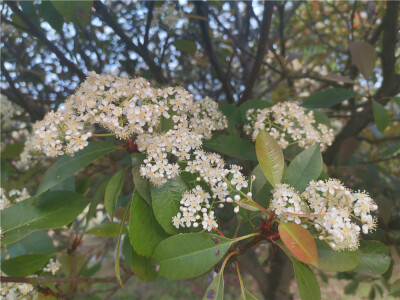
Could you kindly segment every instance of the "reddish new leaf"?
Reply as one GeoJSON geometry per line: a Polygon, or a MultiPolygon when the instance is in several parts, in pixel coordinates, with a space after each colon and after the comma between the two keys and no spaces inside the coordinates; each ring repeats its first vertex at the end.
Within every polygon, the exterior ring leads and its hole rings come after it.
{"type": "Polygon", "coordinates": [[[314,239],[310,232],[300,225],[293,223],[280,223],[278,229],[280,237],[284,244],[287,248],[296,258],[302,262],[316,266],[318,265],[318,257],[316,244],[314,239]]]}

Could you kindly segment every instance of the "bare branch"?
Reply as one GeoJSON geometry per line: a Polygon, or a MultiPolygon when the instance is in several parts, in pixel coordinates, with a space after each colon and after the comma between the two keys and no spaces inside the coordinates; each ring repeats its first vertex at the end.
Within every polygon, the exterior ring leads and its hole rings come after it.
{"type": "Polygon", "coordinates": [[[252,93],[256,80],[267,50],[267,45],[272,15],[274,4],[274,2],[266,1],[264,3],[264,8],[263,17],[260,34],[258,46],[255,60],[254,60],[249,79],[248,83],[244,92],[240,100],[239,99],[239,104],[243,103],[248,100],[252,93]]]}
{"type": "Polygon", "coordinates": [[[163,74],[161,67],[155,63],[149,52],[146,47],[142,47],[135,45],[131,39],[126,35],[124,31],[119,25],[113,18],[109,12],[106,6],[100,1],[94,1],[94,6],[99,15],[103,22],[110,26],[126,45],[128,49],[135,52],[142,57],[144,61],[148,66],[156,81],[163,84],[167,83],[168,81],[163,74]]]}
{"type": "Polygon", "coordinates": [[[54,53],[58,58],[62,64],[66,66],[71,72],[76,73],[80,80],[85,80],[86,76],[79,67],[75,65],[72,61],[68,60],[59,48],[49,40],[47,38],[40,28],[33,23],[23,12],[19,9],[16,1],[6,1],[7,4],[18,17],[26,24],[29,29],[29,31],[48,47],[48,49],[54,53]]]}
{"type": "MultiPolygon", "coordinates": [[[[201,28],[203,43],[204,41],[205,50],[215,71],[218,78],[221,82],[226,95],[227,99],[229,103],[233,103],[234,99],[232,93],[232,88],[230,83],[223,70],[217,55],[213,47],[211,38],[209,34],[209,27],[207,22],[203,20],[199,20],[200,30],[201,28]]],[[[205,2],[197,1],[195,2],[197,14],[203,17],[208,17],[208,9],[206,6],[205,2]]]]}

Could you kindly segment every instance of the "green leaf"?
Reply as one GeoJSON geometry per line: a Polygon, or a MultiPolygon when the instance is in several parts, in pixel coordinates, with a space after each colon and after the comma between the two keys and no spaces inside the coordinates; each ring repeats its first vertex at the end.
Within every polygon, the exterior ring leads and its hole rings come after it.
{"type": "Polygon", "coordinates": [[[2,159],[8,159],[19,158],[20,155],[24,148],[24,144],[22,143],[14,143],[12,144],[6,144],[4,148],[2,147],[4,149],[1,153],[2,159]]]}
{"type": "Polygon", "coordinates": [[[257,298],[246,289],[244,289],[244,295],[241,296],[241,299],[246,300],[257,300],[257,298]]]}
{"type": "Polygon", "coordinates": [[[397,280],[393,282],[390,286],[390,294],[388,294],[394,297],[400,297],[400,279],[397,279],[397,280]]]}
{"type": "Polygon", "coordinates": [[[76,153],[73,157],[66,155],[62,157],[49,169],[45,173],[39,186],[37,194],[39,195],[60,183],[66,179],[74,175],[77,171],[103,156],[111,152],[118,147],[104,142],[90,142],[88,146],[82,150],[76,153]]]}
{"type": "Polygon", "coordinates": [[[152,204],[154,215],[158,222],[165,231],[170,234],[175,234],[179,233],[178,229],[172,225],[172,218],[177,215],[178,212],[180,212],[180,202],[184,193],[188,191],[187,187],[185,183],[180,176],[176,176],[164,183],[162,186],[158,187],[152,185],[151,188],[152,204]]]}
{"type": "Polygon", "coordinates": [[[391,98],[400,108],[400,97],[395,96],[391,98]]]}
{"type": "Polygon", "coordinates": [[[18,3],[21,5],[22,10],[25,15],[25,16],[29,18],[31,22],[33,22],[35,25],[40,26],[39,18],[38,18],[35,7],[33,1],[22,1],[18,3]]]}
{"type": "Polygon", "coordinates": [[[45,231],[40,230],[33,232],[27,236],[15,243],[11,244],[7,246],[7,252],[11,258],[27,254],[47,254],[47,255],[57,252],[53,244],[52,240],[45,231]]]}
{"type": "Polygon", "coordinates": [[[354,280],[352,281],[346,285],[344,289],[344,293],[347,295],[352,294],[354,294],[357,289],[357,288],[359,284],[359,282],[354,280]]]}
{"type": "Polygon", "coordinates": [[[57,32],[61,32],[64,22],[63,18],[54,7],[50,1],[43,1],[39,4],[38,9],[40,14],[46,22],[48,22],[57,32]]]}
{"type": "Polygon", "coordinates": [[[320,287],[315,275],[311,269],[306,265],[300,262],[295,259],[292,259],[293,264],[294,268],[295,276],[298,288],[300,294],[301,300],[320,300],[321,296],[320,287]]]}
{"type": "Polygon", "coordinates": [[[68,21],[72,22],[78,26],[83,27],[90,22],[90,16],[92,4],[92,1],[69,1],[51,0],[52,4],[59,13],[68,21]]]}
{"type": "MultiPolygon", "coordinates": [[[[124,229],[126,232],[125,223],[126,219],[128,215],[132,199],[131,199],[128,205],[125,210],[124,214],[121,220],[118,236],[117,246],[116,250],[115,261],[115,273],[117,280],[119,283],[122,288],[123,286],[123,285],[120,274],[120,252],[121,238],[124,233],[124,229]]],[[[132,197],[133,199],[133,194],[132,197]]]]}
{"type": "MultiPolygon", "coordinates": [[[[90,234],[102,237],[114,237],[118,236],[120,228],[120,223],[114,222],[106,222],[92,228],[85,233],[90,234]]],[[[123,227],[123,234],[127,233],[127,231],[126,227],[123,227]]]]}
{"type": "Polygon", "coordinates": [[[222,259],[235,240],[231,240],[214,234],[202,233],[187,233],[170,237],[160,243],[155,250],[153,257],[160,268],[158,273],[167,278],[176,280],[192,278],[201,275],[209,270],[222,259]]]}
{"type": "Polygon", "coordinates": [[[360,259],[360,251],[357,249],[352,251],[348,250],[335,251],[324,241],[316,240],[316,242],[318,253],[318,268],[323,271],[332,272],[343,272],[352,270],[357,267],[360,259]]]}
{"type": "Polygon", "coordinates": [[[236,136],[240,136],[240,132],[237,128],[238,125],[241,124],[242,120],[241,113],[238,107],[228,103],[223,103],[219,108],[221,112],[225,115],[228,121],[228,128],[230,135],[236,136]]]}
{"type": "Polygon", "coordinates": [[[38,196],[27,199],[11,206],[2,211],[1,218],[1,227],[3,231],[3,236],[1,240],[3,246],[16,242],[32,232],[37,230],[44,229],[58,228],[67,224],[74,220],[88,204],[88,199],[77,193],[70,191],[51,191],[38,196]]]}
{"type": "Polygon", "coordinates": [[[385,150],[378,154],[381,156],[384,157],[389,157],[394,155],[400,152],[400,142],[396,143],[387,147],[385,150]]]}
{"type": "Polygon", "coordinates": [[[168,235],[158,223],[154,216],[152,209],[141,196],[136,189],[135,189],[131,207],[131,212],[129,222],[129,234],[131,243],[135,251],[139,254],[148,257],[153,254],[154,250],[161,241],[168,237],[168,235]]]}
{"type": "Polygon", "coordinates": [[[51,256],[42,254],[27,254],[25,255],[19,256],[3,261],[1,265],[1,270],[9,276],[16,277],[23,277],[31,275],[38,271],[47,264],[51,256]]]}
{"type": "Polygon", "coordinates": [[[342,101],[356,97],[358,95],[356,92],[342,88],[332,88],[327,90],[320,92],[315,93],[303,100],[302,106],[308,108],[317,108],[330,107],[337,104],[341,103],[342,101]]]}
{"type": "Polygon", "coordinates": [[[179,40],[175,40],[172,44],[180,51],[192,54],[196,53],[197,49],[197,46],[195,42],[189,40],[181,39],[179,40]]]}
{"type": "Polygon", "coordinates": [[[378,130],[381,132],[383,132],[389,124],[390,123],[390,119],[387,111],[384,107],[384,106],[377,102],[373,100],[373,112],[374,120],[378,130]]]}
{"type": "Polygon", "coordinates": [[[295,157],[289,166],[285,173],[285,181],[293,187],[299,192],[303,192],[309,183],[309,182],[318,178],[322,170],[322,166],[323,162],[319,144],[315,144],[307,149],[303,151],[295,157]]]}
{"type": "Polygon", "coordinates": [[[112,176],[109,181],[106,188],[104,198],[104,203],[105,209],[109,216],[110,216],[111,220],[114,218],[115,209],[117,204],[118,198],[121,192],[124,180],[126,170],[127,169],[123,168],[112,176]]]}
{"type": "Polygon", "coordinates": [[[214,278],[210,285],[207,289],[204,295],[203,300],[223,300],[224,298],[224,286],[223,269],[220,270],[220,271],[214,278]]]}
{"type": "Polygon", "coordinates": [[[282,241],[289,251],[298,259],[302,262],[316,266],[318,266],[318,257],[316,244],[314,239],[310,232],[300,225],[293,223],[285,223],[281,222],[278,227],[279,234],[282,241]]]}
{"type": "Polygon", "coordinates": [[[357,267],[353,271],[357,272],[360,277],[364,278],[368,278],[377,276],[384,273],[388,269],[390,265],[391,260],[389,251],[384,244],[378,241],[361,241],[359,249],[361,253],[361,256],[357,267]]]}
{"type": "Polygon", "coordinates": [[[283,174],[284,164],[283,152],[274,138],[264,131],[260,131],[256,139],[256,152],[258,161],[267,179],[273,187],[276,187],[276,184],[280,183],[283,174]]]}
{"type": "Polygon", "coordinates": [[[154,281],[158,277],[158,273],[156,272],[154,268],[151,264],[150,258],[137,254],[133,249],[130,242],[129,236],[125,236],[124,240],[123,249],[122,249],[124,257],[126,261],[130,266],[132,271],[135,275],[137,277],[141,280],[146,281],[154,281]]]}
{"type": "Polygon", "coordinates": [[[238,137],[221,134],[216,134],[209,140],[204,140],[203,143],[204,147],[226,155],[244,160],[250,160],[255,161],[257,158],[255,152],[254,145],[250,141],[242,139],[238,137]]]}
{"type": "Polygon", "coordinates": [[[86,224],[87,224],[94,214],[96,210],[98,204],[103,197],[105,192],[106,187],[108,183],[108,180],[106,180],[100,184],[97,189],[95,193],[95,194],[91,200],[91,201],[88,212],[86,216],[86,224]]]}
{"type": "Polygon", "coordinates": [[[140,167],[143,163],[144,158],[145,159],[146,155],[141,153],[134,153],[136,154],[132,154],[132,168],[133,180],[136,188],[138,192],[149,205],[151,205],[152,200],[151,199],[151,195],[149,182],[144,178],[140,175],[140,167]]]}
{"type": "Polygon", "coordinates": [[[62,190],[75,191],[75,180],[74,176],[71,176],[50,189],[50,191],[57,191],[62,190]]]}
{"type": "Polygon", "coordinates": [[[355,41],[350,43],[349,48],[350,46],[350,51],[352,63],[353,63],[364,77],[367,78],[371,75],[375,66],[376,58],[376,54],[374,46],[364,41],[355,41]]]}

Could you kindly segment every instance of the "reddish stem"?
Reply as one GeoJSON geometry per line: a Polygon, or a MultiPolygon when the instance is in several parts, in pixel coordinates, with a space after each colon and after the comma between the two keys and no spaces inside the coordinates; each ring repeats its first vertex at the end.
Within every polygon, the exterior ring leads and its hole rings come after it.
{"type": "Polygon", "coordinates": [[[267,238],[271,239],[278,238],[280,237],[280,234],[278,233],[273,235],[272,235],[267,238]]]}
{"type": "Polygon", "coordinates": [[[221,237],[225,237],[225,235],[219,230],[217,228],[213,228],[221,237]]]}

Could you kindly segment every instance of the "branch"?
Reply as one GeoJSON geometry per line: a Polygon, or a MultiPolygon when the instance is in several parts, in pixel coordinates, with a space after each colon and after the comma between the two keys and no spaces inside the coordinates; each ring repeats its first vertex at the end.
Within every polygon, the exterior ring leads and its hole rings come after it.
{"type": "Polygon", "coordinates": [[[134,44],[130,38],[126,35],[124,31],[119,25],[113,18],[109,12],[106,6],[100,1],[94,1],[93,3],[95,8],[98,13],[101,20],[114,30],[114,31],[121,39],[125,44],[129,50],[136,52],[142,58],[149,68],[154,77],[156,81],[162,84],[166,84],[168,81],[163,74],[161,67],[155,63],[149,52],[147,48],[138,46],[134,44]]]}
{"type": "MultiPolygon", "coordinates": [[[[221,82],[226,95],[227,99],[229,103],[233,103],[234,99],[232,93],[232,88],[230,83],[223,70],[217,55],[215,52],[209,32],[209,27],[207,22],[199,18],[199,23],[201,31],[204,44],[205,50],[215,71],[218,78],[221,82]]],[[[208,18],[208,9],[206,6],[205,2],[199,1],[195,1],[196,10],[198,15],[203,17],[208,18]]]]}
{"type": "Polygon", "coordinates": [[[147,47],[149,39],[149,32],[151,25],[151,24],[153,17],[154,2],[152,1],[150,1],[148,5],[148,12],[147,16],[145,32],[144,41],[143,43],[144,47],[147,47]]]}
{"type": "Polygon", "coordinates": [[[5,66],[4,65],[4,60],[1,60],[1,71],[9,85],[10,89],[11,90],[14,97],[10,97],[10,93],[3,89],[1,89],[1,93],[4,93],[9,99],[11,101],[19,105],[27,111],[33,120],[41,120],[44,116],[45,112],[37,106],[30,103],[29,102],[25,97],[21,91],[15,86],[14,82],[5,66]]]}
{"type": "MultiPolygon", "coordinates": [[[[399,10],[400,2],[396,1],[388,1],[385,15],[382,24],[383,35],[382,46],[382,51],[380,55],[382,64],[382,71],[383,79],[382,84],[374,96],[374,100],[379,101],[383,106],[389,101],[389,97],[396,95],[400,92],[400,75],[395,73],[395,67],[396,59],[395,55],[396,45],[397,25],[399,14],[399,10]]],[[[361,113],[355,115],[353,119],[351,119],[337,136],[333,144],[327,150],[324,154],[324,160],[326,164],[331,165],[335,156],[338,151],[343,140],[351,136],[355,136],[365,128],[372,121],[372,104],[370,101],[361,113]]]]}
{"type": "Polygon", "coordinates": [[[80,80],[85,80],[86,76],[72,61],[68,60],[59,48],[49,40],[47,38],[40,28],[33,23],[23,12],[19,9],[16,1],[6,1],[7,4],[18,17],[26,24],[29,29],[29,31],[48,47],[50,51],[51,51],[57,56],[60,61],[62,65],[64,65],[72,72],[76,73],[80,80]]]}
{"type": "Polygon", "coordinates": [[[262,19],[261,29],[257,51],[255,60],[254,61],[250,75],[248,83],[244,92],[240,100],[239,99],[239,104],[243,103],[248,100],[251,95],[259,72],[266,53],[267,49],[268,36],[270,28],[274,3],[275,2],[265,1],[264,4],[263,21],[262,19]]]}

